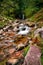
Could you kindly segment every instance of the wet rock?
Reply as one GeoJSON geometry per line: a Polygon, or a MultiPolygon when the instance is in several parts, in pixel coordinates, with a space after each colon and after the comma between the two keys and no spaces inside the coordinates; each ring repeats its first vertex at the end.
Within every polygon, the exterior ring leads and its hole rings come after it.
{"type": "Polygon", "coordinates": [[[39,34],[41,35],[39,36],[43,38],[43,26],[42,28],[38,28],[34,33],[35,37],[36,36],[39,34]]]}

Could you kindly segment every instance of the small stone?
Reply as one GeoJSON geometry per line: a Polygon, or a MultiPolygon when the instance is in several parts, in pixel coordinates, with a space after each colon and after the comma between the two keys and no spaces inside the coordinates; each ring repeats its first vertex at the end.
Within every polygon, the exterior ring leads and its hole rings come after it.
{"type": "Polygon", "coordinates": [[[14,65],[18,63],[18,59],[14,59],[13,58],[9,59],[6,63],[6,65],[14,65]]]}
{"type": "Polygon", "coordinates": [[[0,34],[4,33],[3,32],[2,28],[0,31],[0,34]]]}
{"type": "Polygon", "coordinates": [[[21,43],[17,46],[18,50],[24,48],[25,46],[25,45],[21,43]]]}

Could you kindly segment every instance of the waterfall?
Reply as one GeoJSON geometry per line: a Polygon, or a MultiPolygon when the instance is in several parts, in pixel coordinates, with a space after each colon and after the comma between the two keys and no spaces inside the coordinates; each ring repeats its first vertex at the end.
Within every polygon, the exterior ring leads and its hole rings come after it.
{"type": "Polygon", "coordinates": [[[24,15],[23,13],[22,18],[24,21],[24,15]]]}

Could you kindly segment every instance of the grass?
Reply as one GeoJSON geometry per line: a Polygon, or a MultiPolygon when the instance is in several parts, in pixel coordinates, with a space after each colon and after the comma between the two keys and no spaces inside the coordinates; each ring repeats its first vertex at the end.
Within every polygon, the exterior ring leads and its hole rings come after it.
{"type": "Polygon", "coordinates": [[[42,65],[43,65],[43,56],[41,56],[41,61],[42,65]]]}
{"type": "Polygon", "coordinates": [[[23,53],[24,57],[25,57],[29,49],[29,47],[28,45],[25,49],[24,47],[24,55],[23,53]]]}
{"type": "Polygon", "coordinates": [[[5,22],[0,22],[0,28],[4,27],[7,23],[5,22]]]}

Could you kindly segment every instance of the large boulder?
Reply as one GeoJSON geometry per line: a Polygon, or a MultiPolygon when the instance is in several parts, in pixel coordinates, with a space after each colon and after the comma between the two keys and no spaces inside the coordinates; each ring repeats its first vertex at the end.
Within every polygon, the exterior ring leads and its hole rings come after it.
{"type": "Polygon", "coordinates": [[[41,61],[40,60],[41,54],[40,50],[37,46],[33,45],[35,46],[32,45],[29,50],[26,56],[25,55],[25,59],[23,65],[41,65],[41,61]]]}

